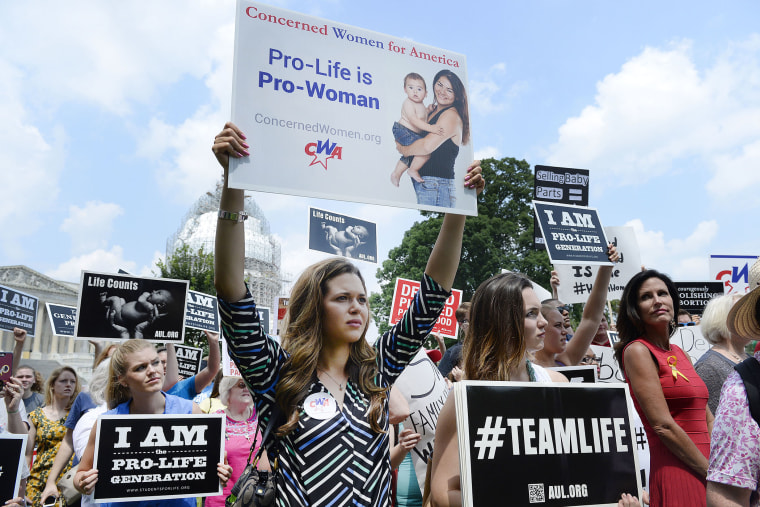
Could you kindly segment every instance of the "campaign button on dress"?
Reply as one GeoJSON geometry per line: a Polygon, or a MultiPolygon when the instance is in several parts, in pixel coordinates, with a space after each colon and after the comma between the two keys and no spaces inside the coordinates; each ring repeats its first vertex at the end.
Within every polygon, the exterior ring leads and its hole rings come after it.
{"type": "Polygon", "coordinates": [[[337,410],[337,401],[328,393],[321,392],[309,395],[304,402],[304,409],[307,415],[313,418],[322,420],[330,418],[336,414],[337,410]]]}

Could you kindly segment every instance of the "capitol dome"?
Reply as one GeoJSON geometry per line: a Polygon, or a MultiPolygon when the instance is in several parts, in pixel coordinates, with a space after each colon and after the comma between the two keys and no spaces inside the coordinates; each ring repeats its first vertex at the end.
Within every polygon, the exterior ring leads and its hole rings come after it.
{"type": "MultiPolygon", "coordinates": [[[[252,197],[245,196],[245,210],[250,217],[244,222],[246,256],[245,260],[246,280],[258,305],[269,308],[276,314],[277,303],[276,299],[280,294],[283,284],[281,269],[281,247],[275,238],[271,235],[268,221],[252,197]]],[[[199,198],[183,219],[183,224],[173,236],[167,240],[166,252],[167,258],[173,255],[175,250],[186,243],[194,253],[201,248],[206,252],[213,252],[222,186],[221,181],[217,183],[215,192],[208,192],[199,198]]]]}

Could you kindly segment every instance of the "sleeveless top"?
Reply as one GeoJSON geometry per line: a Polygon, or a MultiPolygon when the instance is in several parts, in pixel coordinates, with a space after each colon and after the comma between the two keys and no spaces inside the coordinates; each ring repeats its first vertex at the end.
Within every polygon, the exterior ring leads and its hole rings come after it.
{"type": "MultiPolygon", "coordinates": [[[[449,138],[431,153],[428,160],[419,171],[420,176],[424,177],[427,176],[454,179],[454,164],[460,148],[449,138]]],[[[435,125],[442,113],[454,106],[449,106],[436,113],[430,120],[428,124],[435,125]]]]}

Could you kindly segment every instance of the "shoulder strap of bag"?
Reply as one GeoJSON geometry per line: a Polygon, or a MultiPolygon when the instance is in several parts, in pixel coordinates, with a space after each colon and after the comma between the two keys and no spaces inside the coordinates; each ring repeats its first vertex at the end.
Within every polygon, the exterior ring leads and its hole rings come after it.
{"type": "Polygon", "coordinates": [[[750,412],[755,421],[760,425],[760,364],[753,356],[737,364],[734,368],[740,375],[744,384],[748,399],[750,412]]]}

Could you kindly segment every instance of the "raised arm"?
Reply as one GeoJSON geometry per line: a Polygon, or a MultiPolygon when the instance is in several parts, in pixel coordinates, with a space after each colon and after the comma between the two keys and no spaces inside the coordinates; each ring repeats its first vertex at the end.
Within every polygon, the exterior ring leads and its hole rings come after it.
{"type": "Polygon", "coordinates": [[[15,375],[18,369],[23,351],[24,343],[28,333],[24,330],[19,328],[14,328],[13,331],[15,343],[14,344],[12,366],[11,372],[15,375]]]}
{"type": "MultiPolygon", "coordinates": [[[[457,215],[446,213],[438,237],[426,265],[425,273],[433,278],[446,290],[451,290],[461,256],[463,234],[465,221],[465,215],[457,215]]],[[[465,187],[477,189],[478,195],[483,189],[485,184],[481,172],[480,161],[475,161],[468,167],[465,182],[465,187]]]]}
{"type": "Polygon", "coordinates": [[[166,343],[166,363],[164,375],[163,390],[167,391],[173,387],[179,380],[178,361],[176,355],[176,350],[173,343],[166,343]]]}
{"type": "MultiPolygon", "coordinates": [[[[219,297],[229,302],[236,302],[242,299],[246,293],[244,281],[244,260],[245,250],[244,223],[226,219],[218,219],[215,246],[215,286],[219,297]]],[[[224,171],[224,180],[220,203],[220,210],[232,213],[240,213],[244,208],[244,191],[239,189],[229,189],[228,184],[229,158],[233,157],[238,158],[249,155],[245,136],[234,123],[228,122],[223,129],[215,138],[212,150],[224,171]]]]}
{"type": "Polygon", "coordinates": [[[204,330],[209,346],[209,354],[207,364],[195,377],[195,389],[198,394],[215,379],[215,377],[220,368],[221,356],[219,344],[219,334],[210,332],[204,330]]]}
{"type": "MultiPolygon", "coordinates": [[[[609,284],[613,266],[601,266],[598,271],[588,299],[583,310],[582,318],[572,338],[568,343],[566,350],[558,356],[559,360],[568,365],[577,365],[588,349],[599,327],[602,318],[607,297],[609,284]]],[[[619,259],[619,255],[614,245],[608,244],[608,259],[614,263],[619,259]]]]}

